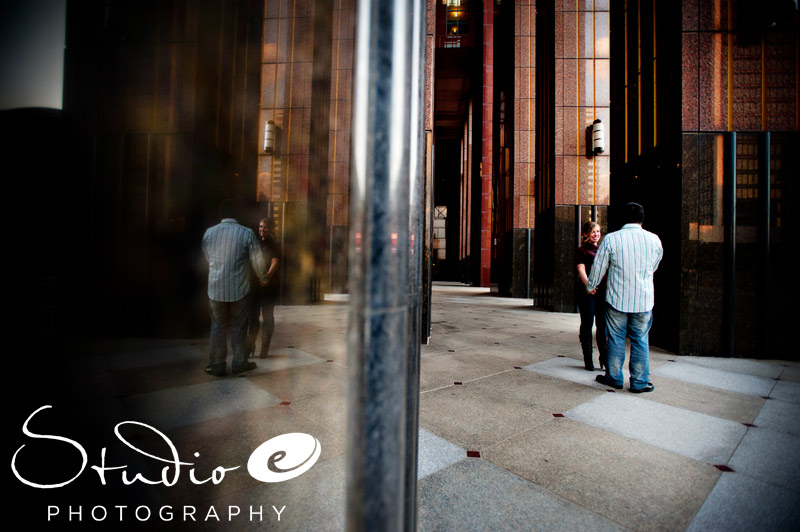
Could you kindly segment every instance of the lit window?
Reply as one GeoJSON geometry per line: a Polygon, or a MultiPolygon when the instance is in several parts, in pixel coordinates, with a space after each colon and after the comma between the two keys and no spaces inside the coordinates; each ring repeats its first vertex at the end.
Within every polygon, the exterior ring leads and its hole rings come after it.
{"type": "Polygon", "coordinates": [[[446,28],[447,36],[457,36],[465,34],[469,32],[469,14],[467,6],[462,4],[460,0],[447,0],[446,13],[446,28]]]}

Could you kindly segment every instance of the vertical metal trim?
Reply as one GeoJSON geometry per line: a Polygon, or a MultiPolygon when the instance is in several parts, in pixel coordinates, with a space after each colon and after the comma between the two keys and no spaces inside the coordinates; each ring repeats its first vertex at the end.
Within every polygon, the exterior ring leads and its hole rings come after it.
{"type": "MultiPolygon", "coordinates": [[[[337,140],[339,128],[338,119],[339,93],[339,78],[341,71],[340,53],[342,37],[341,27],[342,13],[342,0],[340,0],[336,18],[337,22],[336,37],[335,68],[332,68],[332,76],[335,77],[334,87],[333,122],[333,148],[331,152],[333,155],[333,160],[330,190],[335,192],[336,188],[336,163],[339,162],[336,157],[337,140]]],[[[332,200],[330,212],[331,226],[331,235],[336,221],[336,202],[332,200]]]]}
{"type": "Polygon", "coordinates": [[[629,158],[629,93],[630,89],[629,84],[628,47],[628,5],[627,0],[625,0],[624,9],[624,68],[624,86],[625,84],[624,96],[624,163],[628,164],[629,158]]]}
{"type": "Polygon", "coordinates": [[[657,43],[656,0],[652,0],[652,20],[653,42],[652,50],[653,54],[653,137],[653,147],[657,147],[658,137],[658,130],[657,93],[658,80],[657,79],[657,43]]]}
{"type": "Polygon", "coordinates": [[[527,149],[526,166],[527,194],[526,203],[527,201],[526,216],[527,214],[526,228],[530,229],[531,225],[531,168],[535,162],[535,156],[531,156],[533,146],[531,138],[534,128],[535,112],[537,107],[534,92],[535,89],[533,77],[534,68],[533,59],[533,49],[535,45],[535,36],[530,35],[534,27],[532,17],[536,8],[529,4],[528,7],[528,34],[525,36],[528,40],[528,63],[527,67],[528,75],[528,91],[526,103],[528,109],[527,140],[528,144],[527,149]]]}
{"type": "Polygon", "coordinates": [[[761,87],[761,127],[762,131],[766,131],[768,128],[768,105],[767,94],[768,90],[767,77],[767,72],[768,64],[766,56],[766,49],[767,45],[766,40],[766,32],[762,32],[761,39],[761,87]]]}
{"type": "MultiPolygon", "coordinates": [[[[289,201],[288,194],[291,163],[291,128],[292,110],[294,59],[295,44],[296,0],[292,1],[291,36],[289,41],[290,59],[289,57],[288,96],[286,104],[288,109],[287,113],[286,128],[286,144],[285,159],[286,163],[284,167],[283,189],[284,203],[289,201]]],[[[277,83],[277,67],[276,65],[276,85],[277,83]]]]}
{"type": "Polygon", "coordinates": [[[642,71],[642,33],[641,10],[641,0],[637,0],[637,131],[638,147],[637,156],[642,155],[642,82],[643,78],[642,71]]]}
{"type": "Polygon", "coordinates": [[[422,318],[422,242],[425,189],[423,180],[425,143],[424,116],[425,69],[427,1],[423,7],[423,0],[413,0],[411,28],[410,88],[409,159],[409,219],[410,249],[407,293],[408,301],[409,338],[407,342],[406,435],[404,513],[404,529],[408,531],[416,530],[417,516],[417,476],[419,421],[421,338],[422,318]]]}
{"type": "Polygon", "coordinates": [[[735,356],[735,323],[736,283],[736,145],[736,132],[729,132],[724,134],[724,164],[723,187],[724,243],[724,255],[725,259],[724,268],[723,317],[723,356],[735,356]]]}
{"type": "MultiPolygon", "coordinates": [[[[230,66],[231,66],[230,75],[231,93],[228,107],[228,111],[230,119],[228,127],[228,153],[234,155],[234,131],[236,119],[235,112],[236,107],[237,73],[238,39],[240,14],[238,5],[235,6],[233,16],[233,29],[231,57],[230,66]]],[[[246,81],[246,70],[243,75],[246,81]]]]}
{"type": "Polygon", "coordinates": [[[531,298],[531,243],[531,230],[529,226],[526,230],[526,298],[531,298]]]}

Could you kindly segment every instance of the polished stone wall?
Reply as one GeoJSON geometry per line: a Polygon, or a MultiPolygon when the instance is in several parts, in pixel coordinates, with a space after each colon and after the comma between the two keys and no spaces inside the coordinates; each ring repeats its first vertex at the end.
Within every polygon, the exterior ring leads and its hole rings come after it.
{"type": "Polygon", "coordinates": [[[622,36],[612,43],[616,127],[611,139],[618,147],[613,155],[612,206],[635,200],[645,205],[645,227],[660,235],[666,252],[656,277],[656,308],[651,340],[654,344],[682,354],[737,356],[786,356],[779,346],[788,344],[782,318],[789,303],[774,287],[785,271],[785,234],[792,222],[790,205],[793,199],[785,177],[797,164],[796,151],[785,149],[800,129],[798,109],[798,10],[790,3],[759,3],[722,0],[685,0],[678,5],[641,1],[612,5],[612,35],[622,36]],[[764,132],[771,132],[771,147],[763,148],[764,132]],[[763,159],[768,151],[772,161],[763,159]]]}
{"type": "Polygon", "coordinates": [[[198,256],[200,239],[206,227],[217,222],[220,198],[254,188],[257,161],[259,64],[263,1],[228,2],[183,0],[174,2],[69,2],[67,9],[67,36],[65,53],[64,112],[68,118],[69,161],[63,161],[64,179],[76,193],[65,217],[84,228],[75,238],[73,257],[70,261],[71,280],[61,301],[71,303],[59,313],[80,319],[68,327],[70,334],[191,335],[207,328],[204,261],[198,256]],[[83,294],[78,288],[92,287],[83,294]]]}
{"type": "MultiPolygon", "coordinates": [[[[609,177],[611,146],[608,135],[613,126],[610,122],[610,30],[609,5],[607,1],[564,0],[541,6],[536,17],[546,17],[538,21],[541,32],[531,39],[540,49],[540,53],[525,51],[527,42],[520,38],[520,79],[525,79],[525,66],[533,70],[533,76],[550,76],[550,80],[541,79],[536,82],[536,102],[520,101],[518,149],[527,166],[517,163],[515,169],[523,173],[517,190],[528,199],[520,201],[521,207],[527,203],[527,209],[520,211],[515,227],[539,227],[544,220],[553,230],[537,231],[534,255],[535,284],[537,293],[536,304],[559,311],[575,311],[573,250],[580,244],[575,236],[578,222],[574,206],[608,206],[610,199],[609,177]],[[605,152],[592,154],[590,129],[595,119],[601,119],[606,129],[605,152]],[[538,179],[537,187],[530,187],[527,177],[532,170],[538,179]],[[544,64],[526,65],[526,58],[544,58],[544,64]],[[540,109],[540,114],[528,116],[532,109],[540,109]],[[534,205],[535,216],[530,217],[530,207],[534,205]],[[526,130],[526,124],[534,124],[533,130],[526,130]],[[529,145],[535,146],[535,154],[529,152],[529,145]],[[547,137],[536,142],[534,135],[547,137]],[[535,197],[527,193],[529,186],[535,197]]],[[[536,26],[518,20],[518,26],[533,31],[536,26]]]]}
{"type": "Polygon", "coordinates": [[[555,116],[555,205],[607,205],[609,201],[609,156],[611,148],[608,144],[604,153],[594,156],[588,156],[591,150],[587,143],[587,128],[598,118],[610,129],[610,55],[609,14],[607,1],[566,0],[555,4],[555,94],[553,111],[555,116]]]}
{"type": "Polygon", "coordinates": [[[513,228],[533,228],[535,220],[535,207],[533,200],[535,193],[535,170],[536,96],[536,0],[516,0],[515,5],[515,38],[514,47],[515,59],[514,66],[515,74],[513,151],[514,149],[514,193],[513,228]]]}
{"type": "Polygon", "coordinates": [[[679,352],[730,355],[728,330],[734,328],[732,351],[739,356],[782,356],[779,346],[789,344],[775,324],[781,322],[780,318],[765,320],[764,315],[778,317],[787,300],[776,293],[773,283],[780,279],[786,226],[793,221],[787,215],[791,193],[781,176],[798,165],[795,151],[787,148],[797,133],[782,136],[775,133],[800,131],[800,109],[798,102],[797,10],[776,4],[762,5],[714,0],[682,2],[682,127],[683,131],[681,249],[681,311],[679,352]],[[736,131],[736,219],[726,222],[723,213],[723,186],[733,178],[723,170],[724,131],[736,131]],[[764,177],[762,165],[764,148],[755,132],[772,132],[770,152],[770,219],[764,219],[764,177]],[[735,287],[731,293],[722,274],[732,255],[725,250],[735,250],[735,287]],[[733,324],[726,317],[729,301],[734,305],[733,324]],[[729,238],[732,223],[735,239],[729,238]]]}
{"type": "MultiPolygon", "coordinates": [[[[278,128],[278,147],[273,154],[259,153],[257,195],[262,210],[270,216],[274,230],[287,250],[292,250],[284,266],[284,302],[298,302],[319,299],[324,292],[340,293],[347,291],[347,240],[344,236],[349,226],[351,133],[355,16],[355,0],[267,0],[264,15],[264,41],[262,57],[261,108],[261,144],[266,122],[272,119],[278,128]]],[[[425,118],[426,131],[432,132],[432,103],[433,53],[436,3],[430,1],[428,7],[425,118]]]]}

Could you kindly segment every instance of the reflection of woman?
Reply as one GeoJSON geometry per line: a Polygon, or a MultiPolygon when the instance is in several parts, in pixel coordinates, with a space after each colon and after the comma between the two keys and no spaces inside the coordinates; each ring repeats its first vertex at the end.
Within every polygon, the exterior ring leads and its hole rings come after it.
{"type": "Polygon", "coordinates": [[[255,356],[257,335],[259,326],[259,318],[261,318],[261,347],[258,357],[263,358],[268,357],[269,347],[274,330],[274,308],[278,295],[279,280],[278,275],[278,266],[280,255],[279,247],[269,233],[267,218],[260,220],[258,228],[259,241],[265,261],[268,266],[267,277],[267,283],[261,287],[257,282],[253,291],[253,299],[251,317],[248,333],[248,346],[251,356],[255,356]]]}
{"type": "Polygon", "coordinates": [[[594,370],[592,340],[592,329],[595,322],[597,327],[596,337],[599,353],[599,365],[601,370],[607,366],[607,340],[605,328],[605,278],[600,284],[595,294],[589,294],[586,290],[587,279],[590,272],[601,237],[600,227],[596,222],[588,221],[582,227],[582,244],[576,251],[576,264],[578,275],[578,282],[576,287],[577,297],[581,321],[579,336],[584,358],[585,369],[590,371],[594,370]]]}

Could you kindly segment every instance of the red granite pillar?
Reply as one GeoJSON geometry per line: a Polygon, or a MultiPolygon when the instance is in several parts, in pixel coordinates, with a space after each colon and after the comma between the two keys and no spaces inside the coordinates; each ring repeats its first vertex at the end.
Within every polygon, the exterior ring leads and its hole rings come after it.
{"type": "Polygon", "coordinates": [[[492,178],[493,108],[494,7],[494,2],[485,2],[483,14],[483,72],[482,135],[481,184],[480,246],[480,286],[490,286],[491,260],[492,178]]]}

